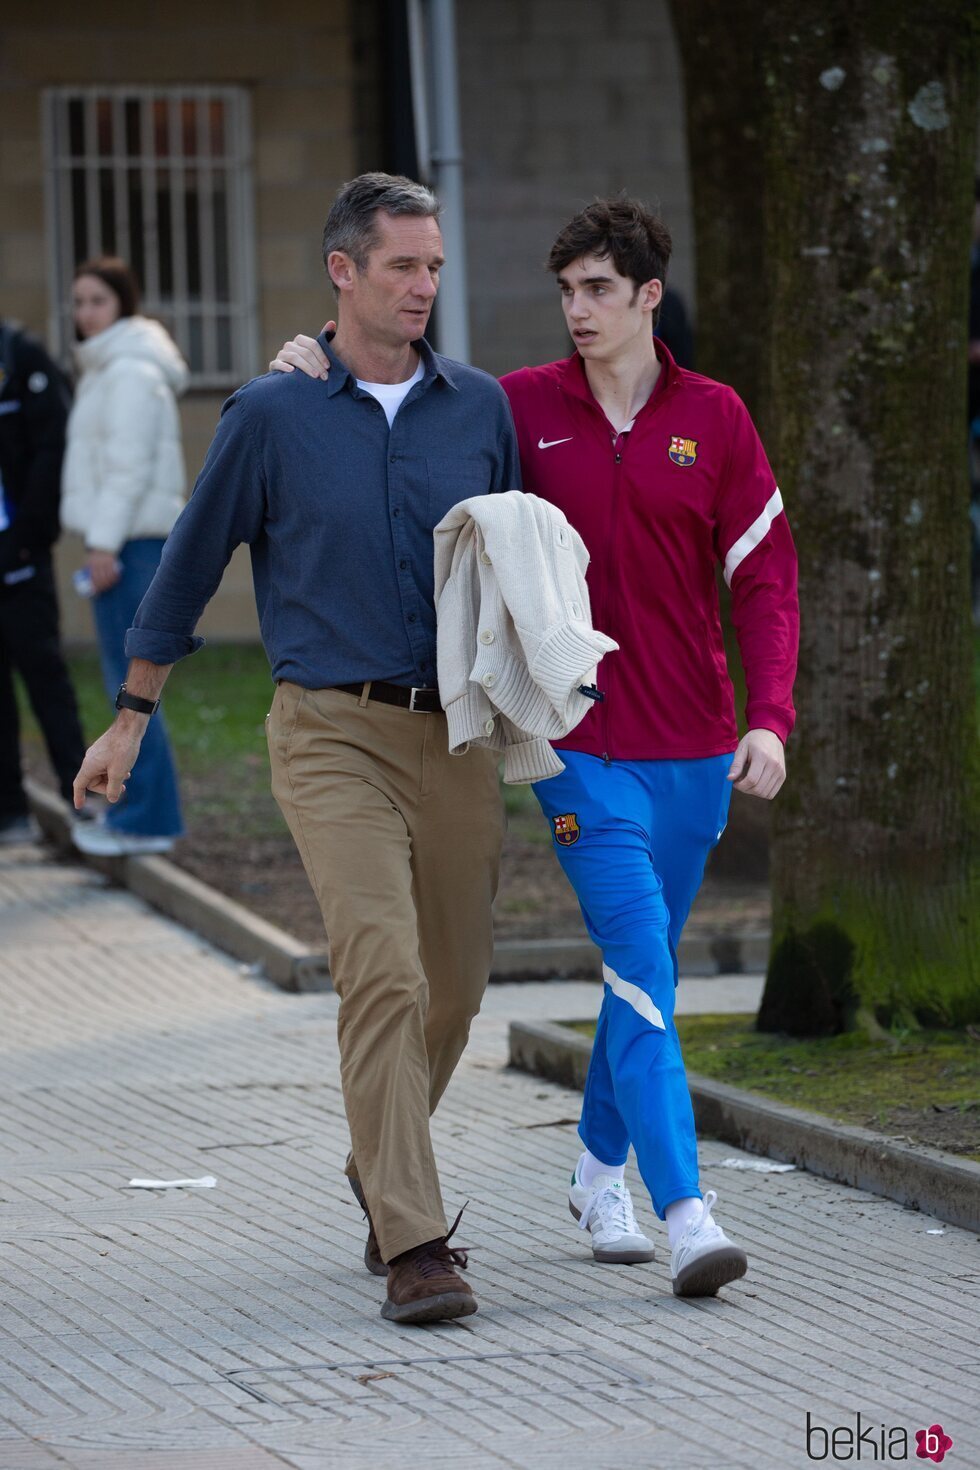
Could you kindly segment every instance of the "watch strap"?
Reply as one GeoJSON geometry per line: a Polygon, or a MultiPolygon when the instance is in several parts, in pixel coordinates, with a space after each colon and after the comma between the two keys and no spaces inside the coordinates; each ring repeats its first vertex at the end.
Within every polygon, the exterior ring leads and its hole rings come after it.
{"type": "Polygon", "coordinates": [[[160,700],[151,700],[129,693],[125,681],[120,686],[115,699],[115,709],[120,710],[125,709],[148,715],[155,713],[159,706],[160,700]]]}

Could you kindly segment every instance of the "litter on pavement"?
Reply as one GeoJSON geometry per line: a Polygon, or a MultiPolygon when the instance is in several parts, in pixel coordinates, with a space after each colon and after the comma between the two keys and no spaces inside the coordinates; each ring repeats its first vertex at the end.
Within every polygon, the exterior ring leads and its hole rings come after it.
{"type": "Polygon", "coordinates": [[[798,1167],[791,1163],[779,1163],[768,1160],[745,1160],[733,1158],[728,1158],[718,1162],[718,1167],[722,1167],[745,1171],[750,1171],[764,1173],[781,1173],[793,1171],[798,1167]]]}
{"type": "Polygon", "coordinates": [[[177,1188],[181,1187],[196,1188],[214,1188],[218,1182],[212,1174],[198,1178],[176,1179],[169,1180],[132,1178],[126,1187],[130,1188],[151,1189],[177,1188]]]}

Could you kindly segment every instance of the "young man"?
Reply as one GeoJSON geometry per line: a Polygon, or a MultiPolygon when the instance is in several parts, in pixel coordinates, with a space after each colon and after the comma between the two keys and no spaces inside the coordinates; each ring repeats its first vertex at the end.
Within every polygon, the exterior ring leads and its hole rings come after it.
{"type": "Polygon", "coordinates": [[[273,375],[255,380],[230,398],[192,497],[176,525],[126,644],[131,661],[115,724],[88,752],[75,784],[77,806],[89,788],[117,800],[172,663],[201,645],[193,630],[237,543],[249,543],[262,632],[277,688],[267,726],[274,789],[322,907],[337,993],[341,1075],[353,1149],[347,1169],[353,1191],[368,1213],[367,1266],[387,1279],[386,1319],[409,1324],[458,1317],[477,1310],[472,1290],[456,1269],[466,1258],[450,1247],[428,1121],[457,1064],[485,989],[492,952],[491,906],[496,887],[502,824],[494,755],[479,748],[451,757],[437,690],[432,538],[434,526],[458,498],[519,486],[516,444],[506,398],[492,377],[434,354],[423,338],[443,261],[437,202],[428,190],[404,178],[370,173],[342,187],[327,220],[322,253],[338,298],[339,329],[325,352],[332,368],[328,383],[273,375]]]}
{"type": "MultiPolygon", "coordinates": [[[[549,256],[576,351],[570,358],[503,378],[517,428],[524,488],[561,507],[592,553],[588,577],[594,622],[621,645],[600,667],[601,701],[567,740],[556,743],[567,769],[534,789],[552,828],[557,855],[577,893],[590,934],[602,951],[605,987],[578,1131],[586,1148],[575,1166],[569,1194],[570,1210],[591,1233],[595,1259],[614,1262],[651,1260],[654,1246],[638,1229],[622,1172],[631,1143],[657,1213],[668,1224],[674,1292],[687,1296],[708,1295],[745,1272],[746,1256],[712,1220],[713,1190],[701,1199],[693,1114],[673,1017],[677,945],[709,852],[724,830],[732,787],[771,800],[785,779],[783,744],[791,728],[798,625],[795,554],[777,486],[748,413],[732,389],[677,367],[665,347],[653,339],[672,242],[663,223],[633,200],[597,201],[562,229],[549,256]],[[748,734],[739,743],[719,617],[715,570],[720,562],[732,592],[732,613],[746,674],[748,734]]],[[[276,362],[324,371],[311,339],[303,338],[276,362]]]]}
{"type": "Polygon", "coordinates": [[[596,624],[621,644],[599,671],[604,700],[559,748],[567,769],[535,790],[553,829],[557,855],[576,890],[590,934],[602,950],[605,990],[585,1092],[580,1133],[585,1149],[571,1179],[570,1208],[592,1232],[595,1255],[605,1260],[640,1259],[653,1250],[636,1229],[621,1173],[631,1142],[658,1215],[667,1221],[676,1294],[708,1295],[746,1270],[746,1257],[711,1219],[712,1192],[701,1198],[693,1115],[673,1016],[677,945],[708,856],[726,824],[731,788],[771,799],[785,779],[783,745],[794,719],[791,697],[797,646],[796,560],[779,492],[749,415],[731,388],[678,368],[653,337],[672,242],[662,223],[632,200],[591,205],[561,230],[549,257],[576,352],[571,358],[503,378],[518,432],[525,488],[560,506],[591,549],[590,592],[596,624]],[[731,590],[732,614],[746,673],[748,734],[739,744],[719,618],[715,568],[720,562],[731,590]]]}

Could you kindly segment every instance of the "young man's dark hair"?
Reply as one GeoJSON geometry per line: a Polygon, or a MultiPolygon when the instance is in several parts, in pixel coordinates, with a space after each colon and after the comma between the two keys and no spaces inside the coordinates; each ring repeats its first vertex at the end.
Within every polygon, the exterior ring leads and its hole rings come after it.
{"type": "Polygon", "coordinates": [[[84,276],[93,276],[103,282],[120,300],[120,317],[131,317],[138,313],[140,305],[140,288],[135,274],[129,265],[121,258],[112,256],[101,256],[81,263],[75,269],[73,276],[74,281],[84,276]]]}
{"type": "MultiPolygon", "coordinates": [[[[588,255],[611,260],[619,274],[633,281],[636,288],[653,279],[665,282],[672,246],[670,233],[665,224],[639,201],[623,196],[614,199],[596,200],[572,219],[559,233],[550,251],[547,263],[548,269],[558,274],[574,261],[588,255]]],[[[656,328],[660,307],[654,312],[652,325],[656,328]]]]}
{"type": "Polygon", "coordinates": [[[376,215],[381,211],[393,216],[409,216],[439,219],[440,205],[434,194],[425,186],[406,177],[371,171],[341,186],[329,213],[323,231],[322,252],[325,267],[331,252],[341,251],[349,255],[359,269],[363,270],[370,252],[377,243],[376,215]]]}

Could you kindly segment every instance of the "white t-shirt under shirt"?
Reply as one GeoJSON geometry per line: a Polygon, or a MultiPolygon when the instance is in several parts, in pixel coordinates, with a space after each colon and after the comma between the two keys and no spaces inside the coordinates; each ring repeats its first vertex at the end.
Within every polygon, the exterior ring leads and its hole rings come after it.
{"type": "Polygon", "coordinates": [[[394,384],[376,383],[356,379],[359,388],[374,397],[380,404],[386,416],[390,430],[399,408],[413,385],[423,378],[423,366],[420,360],[414,374],[406,381],[394,384]]]}

